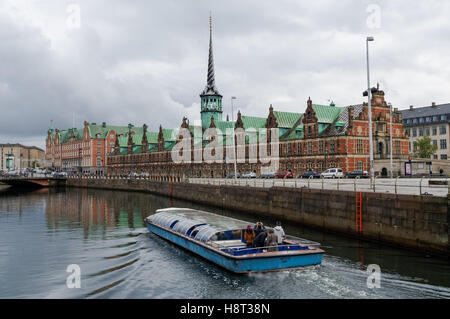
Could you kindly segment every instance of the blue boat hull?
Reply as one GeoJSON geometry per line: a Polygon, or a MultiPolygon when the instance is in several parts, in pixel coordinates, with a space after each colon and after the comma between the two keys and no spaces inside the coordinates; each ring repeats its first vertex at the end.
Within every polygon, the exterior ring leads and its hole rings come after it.
{"type": "Polygon", "coordinates": [[[321,264],[323,253],[310,253],[279,256],[267,256],[240,258],[235,257],[215,250],[193,240],[183,237],[178,234],[166,230],[150,223],[146,222],[149,231],[202,257],[230,271],[237,273],[263,272],[301,268],[321,264]]]}

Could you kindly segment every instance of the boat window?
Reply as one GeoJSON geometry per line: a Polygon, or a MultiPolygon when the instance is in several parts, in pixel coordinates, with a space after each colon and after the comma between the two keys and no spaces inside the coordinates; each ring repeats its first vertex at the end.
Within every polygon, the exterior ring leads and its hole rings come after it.
{"type": "Polygon", "coordinates": [[[175,225],[175,224],[179,222],[179,220],[175,220],[170,226],[171,230],[175,225]]]}
{"type": "Polygon", "coordinates": [[[187,232],[186,231],[186,235],[189,235],[187,236],[191,235],[192,231],[197,227],[199,226],[206,225],[205,223],[201,224],[197,224],[189,228],[187,232]]]}

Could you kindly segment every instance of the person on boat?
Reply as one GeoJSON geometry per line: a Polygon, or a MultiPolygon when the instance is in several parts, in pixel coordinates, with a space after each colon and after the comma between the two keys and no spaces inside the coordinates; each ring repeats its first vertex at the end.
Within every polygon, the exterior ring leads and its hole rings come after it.
{"type": "Polygon", "coordinates": [[[278,239],[278,245],[282,244],[285,238],[285,233],[282,227],[280,222],[277,222],[276,228],[275,226],[274,229],[274,233],[277,235],[278,239]]]}
{"type": "Polygon", "coordinates": [[[244,232],[244,239],[246,243],[247,248],[249,248],[253,247],[254,241],[254,240],[256,236],[254,231],[250,225],[248,225],[246,230],[244,232]]]}
{"type": "Polygon", "coordinates": [[[267,236],[267,232],[265,230],[261,230],[258,235],[257,234],[254,240],[254,246],[258,248],[260,247],[264,247],[265,245],[265,241],[267,236]]]}
{"type": "Polygon", "coordinates": [[[265,240],[265,246],[268,247],[268,251],[277,251],[278,240],[278,236],[275,234],[274,229],[269,229],[268,232],[267,236],[265,240]]]}
{"type": "Polygon", "coordinates": [[[263,224],[262,222],[257,222],[254,228],[255,236],[258,236],[261,232],[266,231],[266,229],[263,224]]]}

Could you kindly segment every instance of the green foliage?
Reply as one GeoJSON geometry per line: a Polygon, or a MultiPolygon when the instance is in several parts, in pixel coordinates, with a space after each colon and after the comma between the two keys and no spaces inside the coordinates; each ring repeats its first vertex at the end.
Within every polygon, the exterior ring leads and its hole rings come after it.
{"type": "Polygon", "coordinates": [[[415,153],[419,158],[429,158],[437,151],[438,147],[437,145],[433,145],[431,142],[431,138],[427,136],[424,136],[424,137],[414,142],[414,146],[418,148],[417,149],[415,153]]]}

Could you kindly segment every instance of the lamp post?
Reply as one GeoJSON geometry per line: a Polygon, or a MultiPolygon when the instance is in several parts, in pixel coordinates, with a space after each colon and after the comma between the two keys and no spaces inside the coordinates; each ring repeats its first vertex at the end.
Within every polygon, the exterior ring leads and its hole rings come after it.
{"type": "MultiPolygon", "coordinates": [[[[232,138],[233,142],[234,163],[234,178],[237,179],[237,168],[236,157],[237,157],[235,145],[235,128],[233,125],[233,134],[232,138]]],[[[233,100],[238,98],[234,97],[233,95],[231,98],[232,117],[232,123],[234,123],[234,115],[233,100]]]]}
{"type": "Polygon", "coordinates": [[[390,178],[393,178],[393,152],[392,148],[393,146],[392,137],[393,133],[392,126],[392,105],[393,104],[389,103],[390,111],[390,178]]]}
{"type": "Polygon", "coordinates": [[[373,143],[372,122],[371,97],[370,79],[369,64],[369,43],[370,41],[374,41],[374,37],[367,37],[366,40],[366,44],[367,66],[367,88],[368,102],[369,124],[369,149],[370,155],[369,153],[370,163],[370,182],[372,188],[373,182],[374,173],[373,162],[373,143]]]}

